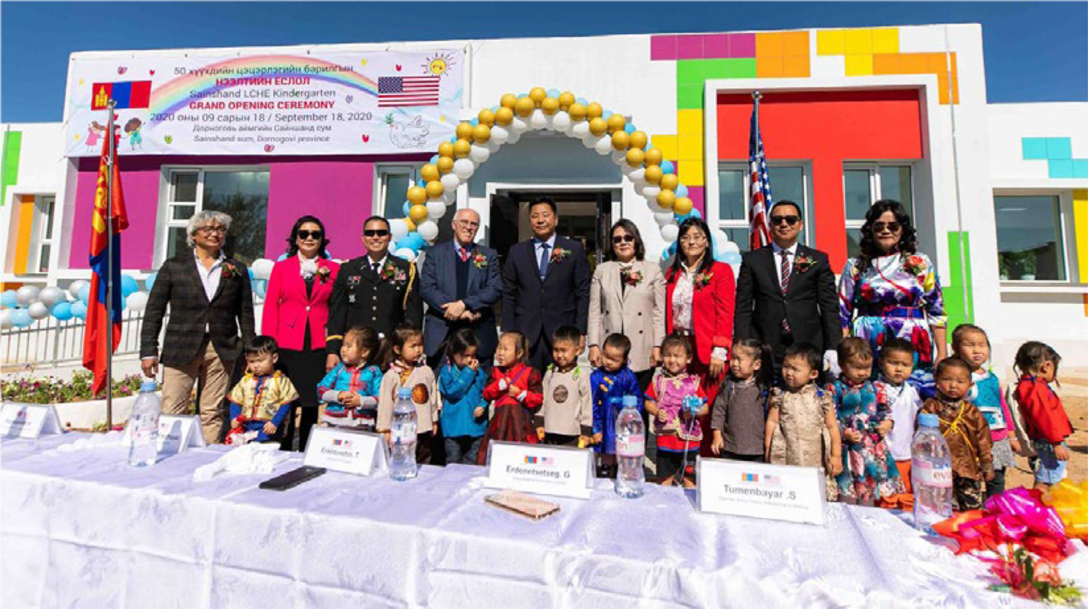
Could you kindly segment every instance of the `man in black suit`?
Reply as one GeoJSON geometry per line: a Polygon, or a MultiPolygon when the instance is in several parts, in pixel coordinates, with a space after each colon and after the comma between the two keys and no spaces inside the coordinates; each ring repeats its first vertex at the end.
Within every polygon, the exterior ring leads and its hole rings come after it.
{"type": "Polygon", "coordinates": [[[330,313],[327,328],[327,370],[338,364],[343,335],[354,326],[368,326],[387,338],[399,324],[406,321],[418,328],[422,326],[422,302],[416,268],[413,263],[389,254],[388,249],[391,238],[390,225],[384,217],[372,216],[365,221],[362,240],[367,250],[367,256],[355,258],[342,265],[333,286],[329,302],[330,313]]]}
{"type": "Polygon", "coordinates": [[[770,345],[774,354],[776,372],[780,370],[785,349],[794,342],[809,342],[825,353],[825,366],[835,362],[834,351],[842,336],[838,313],[838,302],[834,274],[825,253],[799,244],[798,237],[803,227],[800,205],[788,200],[783,200],[774,204],[770,212],[772,231],[772,244],[743,255],[736,291],[734,325],[734,338],[757,338],[770,345]]]}
{"type": "Polygon", "coordinates": [[[163,412],[170,414],[188,414],[192,386],[199,381],[199,411],[203,436],[207,443],[217,443],[223,426],[221,406],[230,388],[230,381],[235,362],[242,353],[243,343],[255,336],[253,301],[249,275],[245,264],[225,256],[222,249],[231,221],[230,215],[213,211],[201,211],[191,218],[187,229],[189,245],[193,247],[166,261],[159,270],[148,300],[141,335],[141,365],[146,377],[155,378],[160,360],[159,337],[166,306],[170,305],[170,317],[161,354],[163,373],[163,412]]]}
{"type": "Polygon", "coordinates": [[[525,335],[530,345],[529,364],[542,372],[552,361],[551,336],[557,328],[564,325],[574,325],[585,336],[587,329],[589,294],[591,274],[584,249],[579,242],[555,235],[558,219],[555,202],[548,198],[539,198],[530,205],[530,221],[534,235],[533,239],[515,244],[510,250],[503,271],[503,330],[520,332],[525,335]]]}

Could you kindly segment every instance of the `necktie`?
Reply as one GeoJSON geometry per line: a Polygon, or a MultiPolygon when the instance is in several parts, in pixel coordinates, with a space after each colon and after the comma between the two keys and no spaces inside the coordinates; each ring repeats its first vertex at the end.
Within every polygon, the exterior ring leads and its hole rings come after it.
{"type": "Polygon", "coordinates": [[[380,263],[376,262],[372,262],[371,265],[372,271],[377,275],[379,274],[380,268],[380,263]]]}
{"type": "Polygon", "coordinates": [[[541,253],[539,263],[539,270],[541,279],[545,278],[547,271],[549,259],[548,250],[550,246],[546,243],[541,243],[541,253]]]}
{"type": "Polygon", "coordinates": [[[459,250],[460,258],[462,262],[466,262],[469,258],[469,254],[468,250],[464,248],[460,248],[459,250]]]}
{"type": "MultiPolygon", "coordinates": [[[[781,279],[780,283],[783,296],[786,294],[790,281],[789,251],[784,249],[781,252],[781,279]]],[[[783,331],[788,334],[791,333],[790,326],[786,317],[784,315],[782,322],[783,331]]]]}

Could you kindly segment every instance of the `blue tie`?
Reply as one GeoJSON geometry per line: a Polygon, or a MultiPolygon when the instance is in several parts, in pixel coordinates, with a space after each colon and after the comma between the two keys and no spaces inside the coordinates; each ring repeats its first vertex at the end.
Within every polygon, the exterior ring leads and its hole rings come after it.
{"type": "Polygon", "coordinates": [[[547,271],[549,259],[548,248],[549,250],[549,246],[546,242],[541,244],[541,253],[539,263],[539,268],[540,276],[542,280],[545,278],[547,271]]]}

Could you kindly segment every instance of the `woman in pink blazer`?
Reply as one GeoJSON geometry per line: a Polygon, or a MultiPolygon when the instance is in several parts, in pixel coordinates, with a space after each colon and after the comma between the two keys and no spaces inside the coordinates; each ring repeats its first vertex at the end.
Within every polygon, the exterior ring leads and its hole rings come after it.
{"type": "MultiPolygon", "coordinates": [[[[329,312],[328,302],[340,265],[328,259],[324,226],[318,218],[305,215],[296,221],[288,241],[287,258],[276,263],[270,277],[263,310],[262,333],[274,337],[279,345],[280,363],[300,395],[301,418],[298,424],[300,450],[304,450],[310,429],[317,419],[318,399],[316,387],[326,372],[326,326],[329,312]]],[[[293,450],[296,412],[292,411],[287,420],[281,444],[283,450],[293,450]]]]}

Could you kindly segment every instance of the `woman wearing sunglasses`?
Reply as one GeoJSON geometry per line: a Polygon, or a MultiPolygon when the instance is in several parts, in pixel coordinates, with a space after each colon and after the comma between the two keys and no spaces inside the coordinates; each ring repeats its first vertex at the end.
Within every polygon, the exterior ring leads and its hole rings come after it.
{"type": "Polygon", "coordinates": [[[621,219],[613,225],[605,262],[597,267],[591,280],[587,338],[590,362],[598,368],[601,364],[601,345],[606,337],[614,333],[624,334],[631,340],[632,346],[629,357],[629,365],[638,378],[641,388],[645,390],[660,359],[659,347],[665,336],[665,284],[664,277],[658,265],[645,260],[645,249],[639,230],[631,220],[621,219]]]}
{"type": "Polygon", "coordinates": [[[309,215],[298,218],[287,240],[286,258],[276,263],[271,274],[266,294],[262,320],[262,332],[275,338],[280,348],[279,359],[287,375],[299,390],[298,413],[294,411],[288,416],[281,445],[284,450],[293,450],[296,415],[300,415],[298,425],[299,448],[304,449],[311,426],[317,421],[318,405],[316,387],[324,375],[326,366],[326,327],[329,310],[328,303],[340,266],[328,258],[326,248],[329,242],[322,221],[309,215]]]}
{"type": "Polygon", "coordinates": [[[844,334],[861,337],[869,341],[875,354],[887,338],[896,337],[911,341],[915,350],[915,369],[910,382],[917,387],[924,400],[934,394],[932,370],[935,364],[946,356],[946,320],[941,289],[934,265],[925,254],[917,252],[916,233],[903,206],[895,200],[878,200],[869,210],[861,230],[860,255],[846,262],[839,284],[840,316],[844,334]]]}

